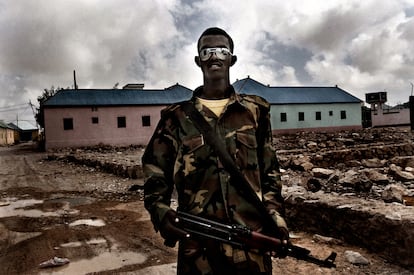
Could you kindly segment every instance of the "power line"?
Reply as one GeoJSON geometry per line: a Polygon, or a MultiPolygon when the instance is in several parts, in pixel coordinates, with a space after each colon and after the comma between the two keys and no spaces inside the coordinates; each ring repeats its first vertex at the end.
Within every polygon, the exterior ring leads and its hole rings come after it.
{"type": "Polygon", "coordinates": [[[0,112],[11,112],[21,110],[25,110],[31,106],[23,106],[25,107],[21,106],[23,107],[17,107],[8,109],[0,110],[0,112]]]}
{"type": "Polygon", "coordinates": [[[0,107],[0,109],[4,109],[15,108],[19,106],[23,106],[28,104],[27,103],[24,103],[20,104],[12,105],[0,107]]]}
{"type": "Polygon", "coordinates": [[[0,114],[2,112],[11,112],[25,109],[28,107],[19,107],[21,108],[16,108],[5,110],[0,110],[0,114]]]}

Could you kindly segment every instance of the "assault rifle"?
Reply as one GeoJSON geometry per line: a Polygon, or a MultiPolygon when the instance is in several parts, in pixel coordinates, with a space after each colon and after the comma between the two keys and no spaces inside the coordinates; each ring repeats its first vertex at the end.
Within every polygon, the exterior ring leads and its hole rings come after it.
{"type": "MultiPolygon", "coordinates": [[[[251,249],[257,249],[270,252],[278,252],[282,246],[281,242],[279,239],[272,237],[253,231],[247,227],[240,225],[233,225],[225,224],[214,221],[183,212],[178,211],[176,221],[178,226],[185,231],[196,236],[210,239],[214,239],[231,245],[237,248],[246,250],[251,249]]],[[[316,258],[310,254],[311,251],[305,248],[288,243],[287,248],[287,256],[313,263],[323,267],[331,268],[336,266],[334,262],[337,254],[333,252],[324,260],[316,258]]]]}

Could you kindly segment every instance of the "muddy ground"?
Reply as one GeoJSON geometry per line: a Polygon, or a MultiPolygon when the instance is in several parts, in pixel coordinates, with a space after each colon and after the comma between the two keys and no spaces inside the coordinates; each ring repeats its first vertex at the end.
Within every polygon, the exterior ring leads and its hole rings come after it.
{"type": "MultiPolygon", "coordinates": [[[[161,238],[154,231],[143,205],[141,190],[129,191],[130,186],[142,186],[142,180],[121,178],[89,167],[76,165],[56,160],[52,161],[46,160],[46,154],[37,151],[33,144],[28,143],[9,147],[0,147],[0,274],[175,274],[176,250],[164,246],[161,238]],[[54,257],[66,258],[71,262],[59,267],[40,268],[39,264],[54,257]]],[[[312,235],[302,232],[293,232],[293,243],[311,249],[313,255],[324,258],[332,251],[337,252],[336,268],[323,268],[291,258],[273,260],[275,274],[414,274],[414,272],[386,262],[380,257],[361,248],[344,244],[316,242],[312,235]],[[353,265],[345,259],[345,250],[358,252],[371,262],[367,265],[353,265]]]]}

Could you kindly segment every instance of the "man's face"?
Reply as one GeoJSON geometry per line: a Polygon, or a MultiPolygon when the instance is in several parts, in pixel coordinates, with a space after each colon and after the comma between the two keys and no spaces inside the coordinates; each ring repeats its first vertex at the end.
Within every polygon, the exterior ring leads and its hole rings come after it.
{"type": "MultiPolygon", "coordinates": [[[[199,64],[202,70],[205,79],[210,79],[229,78],[229,69],[232,62],[232,58],[231,54],[225,54],[218,57],[216,53],[210,53],[210,57],[206,60],[202,60],[200,57],[200,62],[199,64]]],[[[199,52],[205,49],[212,48],[226,48],[230,51],[230,46],[227,37],[220,35],[207,35],[202,37],[201,37],[199,45],[199,52]]]]}

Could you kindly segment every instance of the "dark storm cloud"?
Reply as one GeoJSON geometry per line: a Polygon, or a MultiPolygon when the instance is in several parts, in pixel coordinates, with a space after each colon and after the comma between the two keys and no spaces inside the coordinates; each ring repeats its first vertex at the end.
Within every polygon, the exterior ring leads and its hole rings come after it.
{"type": "Polygon", "coordinates": [[[231,72],[232,81],[249,75],[261,82],[272,85],[330,85],[337,84],[361,99],[365,98],[364,93],[382,90],[392,91],[389,102],[405,101],[405,91],[412,89],[409,85],[414,75],[414,5],[412,0],[372,0],[324,1],[320,0],[306,1],[299,0],[283,1],[263,0],[259,1],[201,0],[197,1],[185,0],[154,1],[138,0],[16,0],[12,1],[0,0],[0,34],[2,38],[0,45],[0,107],[36,100],[45,87],[73,87],[73,70],[76,70],[78,86],[82,88],[111,88],[118,82],[120,86],[134,82],[145,83],[145,87],[165,88],[178,82],[190,88],[195,88],[202,83],[202,74],[194,62],[197,38],[204,29],[211,26],[220,26],[232,35],[238,60],[231,72]]]}
{"type": "Polygon", "coordinates": [[[272,37],[267,31],[264,35],[266,43],[258,42],[256,50],[263,53],[264,59],[269,63],[269,67],[276,71],[281,70],[285,67],[290,67],[294,68],[296,75],[301,81],[306,83],[311,81],[311,77],[305,69],[306,62],[311,60],[312,54],[308,49],[292,46],[288,46],[279,41],[277,37],[272,37]]]}

